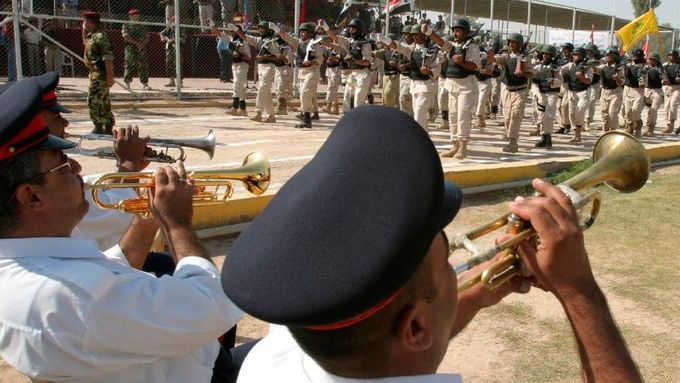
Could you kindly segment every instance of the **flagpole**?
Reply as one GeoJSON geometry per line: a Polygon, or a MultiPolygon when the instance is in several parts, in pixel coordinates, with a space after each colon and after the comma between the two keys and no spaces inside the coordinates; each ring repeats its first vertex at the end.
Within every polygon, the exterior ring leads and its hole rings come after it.
{"type": "Polygon", "coordinates": [[[385,34],[390,33],[390,17],[389,0],[386,0],[385,9],[385,25],[386,29],[384,32],[385,34]]]}

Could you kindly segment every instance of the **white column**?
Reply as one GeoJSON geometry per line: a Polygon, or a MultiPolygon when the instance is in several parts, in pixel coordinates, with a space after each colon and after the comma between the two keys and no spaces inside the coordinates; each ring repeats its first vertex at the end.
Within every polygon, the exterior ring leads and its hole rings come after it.
{"type": "Polygon", "coordinates": [[[488,29],[493,30],[494,16],[494,10],[495,2],[496,1],[492,0],[490,2],[490,28],[488,29]]]}
{"type": "Polygon", "coordinates": [[[574,7],[573,11],[572,24],[572,45],[575,41],[575,37],[576,19],[576,10],[574,7]]]}
{"type": "Polygon", "coordinates": [[[18,4],[17,0],[12,0],[13,22],[14,45],[16,69],[16,79],[19,80],[23,79],[22,57],[21,50],[21,40],[20,42],[21,31],[19,21],[19,11],[18,4]]]}
{"type": "Polygon", "coordinates": [[[294,15],[294,32],[295,36],[299,36],[299,27],[300,21],[299,23],[301,8],[301,0],[295,0],[294,15]]]}
{"type": "Polygon", "coordinates": [[[451,0],[450,18],[450,22],[449,25],[453,25],[455,10],[455,0],[451,0]]]}
{"type": "Polygon", "coordinates": [[[616,18],[614,14],[611,19],[610,35],[609,42],[609,46],[614,45],[615,39],[615,26],[616,18]]]}
{"type": "MultiPolygon", "coordinates": [[[[528,32],[531,31],[531,0],[528,0],[527,19],[527,30],[528,32]]],[[[530,36],[530,34],[527,35],[530,36]]]]}

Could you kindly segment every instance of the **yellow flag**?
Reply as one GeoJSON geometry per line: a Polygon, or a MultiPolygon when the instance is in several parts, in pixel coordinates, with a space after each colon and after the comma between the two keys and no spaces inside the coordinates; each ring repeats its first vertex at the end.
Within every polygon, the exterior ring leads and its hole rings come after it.
{"type": "Polygon", "coordinates": [[[639,41],[648,34],[654,33],[658,33],[658,28],[655,14],[653,9],[650,10],[630,23],[626,25],[617,31],[616,34],[622,44],[623,50],[627,51],[635,45],[639,41]]]}

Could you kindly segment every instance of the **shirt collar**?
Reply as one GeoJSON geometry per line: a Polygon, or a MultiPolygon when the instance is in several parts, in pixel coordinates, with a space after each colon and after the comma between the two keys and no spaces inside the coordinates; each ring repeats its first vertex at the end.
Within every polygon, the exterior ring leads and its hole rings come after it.
{"type": "Polygon", "coordinates": [[[64,237],[31,237],[29,238],[18,238],[0,239],[0,258],[8,259],[25,257],[48,256],[54,258],[91,258],[104,257],[94,241],[89,239],[64,237]]]}

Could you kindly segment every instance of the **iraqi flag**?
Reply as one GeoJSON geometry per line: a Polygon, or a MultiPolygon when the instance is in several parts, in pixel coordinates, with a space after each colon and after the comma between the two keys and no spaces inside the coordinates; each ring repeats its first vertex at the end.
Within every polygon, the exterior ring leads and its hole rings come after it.
{"type": "Polygon", "coordinates": [[[415,5],[415,0],[389,0],[386,6],[386,11],[391,15],[415,11],[417,9],[415,5]]]}

